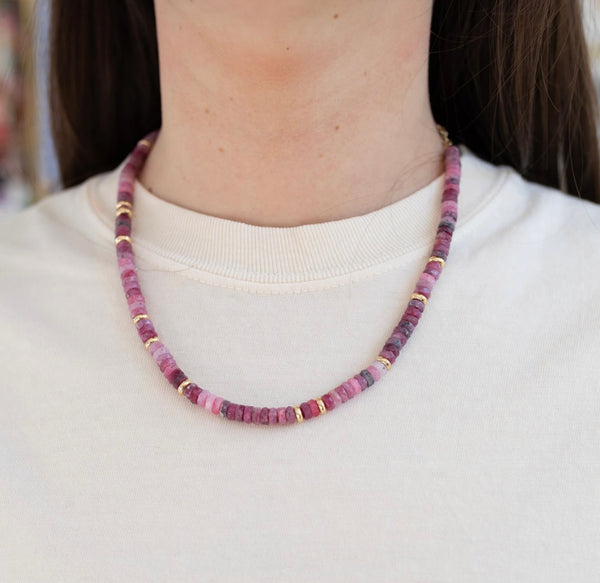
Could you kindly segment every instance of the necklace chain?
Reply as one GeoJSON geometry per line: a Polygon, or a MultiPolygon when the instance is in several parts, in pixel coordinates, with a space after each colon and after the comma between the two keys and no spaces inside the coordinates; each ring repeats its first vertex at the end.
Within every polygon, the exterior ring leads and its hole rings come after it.
{"type": "Polygon", "coordinates": [[[172,355],[159,337],[148,312],[138,279],[133,250],[132,229],[135,182],[158,135],[158,129],[139,141],[129,156],[120,174],[116,207],[115,232],[115,243],[120,275],[131,318],[144,345],[169,383],[190,401],[223,418],[247,423],[289,425],[323,415],[352,398],[381,379],[390,369],[417,325],[431,294],[432,288],[444,268],[457,218],[460,177],[460,149],[452,144],[444,127],[437,125],[444,146],[445,178],[441,206],[441,218],[432,250],[423,272],[419,278],[402,317],[376,358],[371,364],[327,393],[297,405],[282,407],[256,407],[233,403],[198,386],[180,369],[172,355]]]}

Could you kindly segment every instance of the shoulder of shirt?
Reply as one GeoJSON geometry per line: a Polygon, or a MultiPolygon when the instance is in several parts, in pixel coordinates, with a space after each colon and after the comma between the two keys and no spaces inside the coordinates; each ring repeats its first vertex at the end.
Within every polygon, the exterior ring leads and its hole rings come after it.
{"type": "Polygon", "coordinates": [[[44,262],[50,260],[55,266],[57,258],[62,256],[66,262],[70,253],[82,252],[84,242],[90,243],[94,249],[104,252],[109,251],[111,241],[102,230],[101,226],[91,212],[87,196],[89,189],[94,187],[106,173],[101,173],[88,178],[80,184],[51,193],[27,208],[0,220],[0,271],[13,269],[24,270],[24,266],[19,266],[24,260],[27,265],[43,268],[44,262]]]}
{"type": "MultiPolygon", "coordinates": [[[[24,232],[40,227],[45,223],[52,223],[69,227],[78,225],[78,212],[81,206],[87,206],[86,193],[112,171],[97,174],[76,185],[58,190],[46,195],[40,200],[20,211],[1,219],[2,233],[0,237],[0,244],[9,237],[13,236],[17,237],[24,232]]],[[[79,217],[83,220],[88,217],[79,217]]]]}
{"type": "Polygon", "coordinates": [[[600,240],[600,204],[564,192],[557,189],[527,180],[512,167],[502,165],[498,166],[480,158],[466,147],[460,146],[463,153],[463,164],[469,172],[464,174],[472,180],[494,185],[495,191],[492,196],[483,197],[485,208],[478,210],[478,219],[492,220],[507,227],[512,226],[523,229],[535,227],[537,238],[544,231],[564,235],[575,232],[580,237],[589,237],[590,242],[600,240]]]}

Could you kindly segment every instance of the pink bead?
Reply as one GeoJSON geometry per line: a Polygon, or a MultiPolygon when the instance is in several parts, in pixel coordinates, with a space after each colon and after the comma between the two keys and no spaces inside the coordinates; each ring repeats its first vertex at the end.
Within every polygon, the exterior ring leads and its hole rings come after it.
{"type": "Polygon", "coordinates": [[[353,388],[355,394],[359,394],[362,390],[362,389],[359,382],[353,377],[347,380],[348,384],[353,388]]]}
{"type": "Polygon", "coordinates": [[[157,353],[162,354],[166,353],[164,351],[168,352],[167,348],[159,341],[152,343],[149,347],[149,352],[152,356],[155,361],[157,357],[157,353]]]}
{"type": "Polygon", "coordinates": [[[312,399],[307,402],[311,411],[313,417],[317,417],[321,414],[320,409],[315,399],[312,399]]]}
{"type": "Polygon", "coordinates": [[[128,278],[128,280],[123,282],[122,281],[124,290],[126,293],[133,289],[139,289],[139,282],[136,276],[133,278],[128,278]]]}
{"type": "Polygon", "coordinates": [[[220,412],[221,407],[224,400],[222,397],[216,397],[213,403],[212,408],[211,410],[213,414],[218,415],[220,412]]]}
{"type": "Polygon", "coordinates": [[[296,422],[296,416],[294,408],[291,406],[287,406],[286,409],[286,418],[287,424],[292,424],[296,422]]]}
{"type": "Polygon", "coordinates": [[[328,393],[332,398],[334,402],[335,406],[337,406],[341,404],[342,402],[342,400],[338,393],[337,393],[335,389],[333,389],[328,393]]]}
{"type": "Polygon", "coordinates": [[[457,203],[456,201],[452,201],[448,200],[450,201],[444,201],[441,206],[441,209],[442,213],[445,212],[449,211],[450,212],[457,213],[458,207],[457,203]]]}
{"type": "Polygon", "coordinates": [[[133,287],[139,287],[139,282],[136,275],[134,274],[133,276],[125,277],[122,278],[122,285],[125,292],[132,288],[133,287]],[[133,283],[136,285],[131,285],[133,283]]]}
{"type": "Polygon", "coordinates": [[[207,411],[212,412],[212,407],[216,398],[215,394],[209,393],[207,396],[206,401],[205,399],[204,407],[207,411]]]}
{"type": "Polygon", "coordinates": [[[132,307],[141,303],[141,304],[145,304],[145,300],[144,296],[140,293],[141,294],[136,294],[133,296],[127,298],[127,302],[130,307],[132,307]]]}
{"type": "Polygon", "coordinates": [[[175,371],[179,368],[177,364],[174,359],[168,359],[162,364],[164,364],[164,368],[162,368],[163,374],[167,379],[174,371],[175,371]]]}
{"type": "Polygon", "coordinates": [[[238,410],[241,406],[234,403],[230,403],[227,409],[226,416],[227,419],[231,420],[235,420],[236,415],[238,410]]]}
{"type": "Polygon", "coordinates": [[[165,346],[165,351],[160,350],[160,353],[155,353],[153,358],[158,366],[163,370],[169,363],[173,363],[175,362],[174,358],[165,346]]]}
{"type": "Polygon", "coordinates": [[[242,422],[243,420],[244,411],[246,407],[243,405],[238,405],[238,406],[235,411],[235,413],[234,420],[238,422],[242,422]]]}
{"type": "Polygon", "coordinates": [[[123,263],[119,265],[119,270],[121,274],[124,272],[133,270],[135,268],[132,261],[124,261],[123,263]]]}
{"type": "Polygon", "coordinates": [[[130,315],[132,318],[138,315],[144,314],[147,313],[147,310],[144,302],[136,302],[136,303],[129,306],[130,311],[130,315]]]}
{"type": "Polygon", "coordinates": [[[278,412],[276,408],[269,408],[268,415],[268,419],[269,425],[272,425],[277,424],[278,418],[278,412]]]}
{"type": "Polygon", "coordinates": [[[349,399],[353,398],[356,394],[354,388],[347,382],[349,381],[344,381],[341,385],[349,399]]]}
{"type": "Polygon", "coordinates": [[[367,369],[371,374],[375,382],[377,382],[381,377],[380,371],[375,367],[375,366],[371,365],[367,367],[367,369]]]}
{"type": "Polygon", "coordinates": [[[386,366],[382,363],[380,361],[376,361],[371,365],[379,371],[380,378],[381,378],[388,372],[386,366]]]}
{"type": "Polygon", "coordinates": [[[278,424],[283,425],[287,423],[286,418],[286,408],[284,407],[280,407],[278,408],[277,409],[277,413],[278,421],[277,419],[278,424]]]}
{"type": "Polygon", "coordinates": [[[341,386],[336,387],[335,391],[339,396],[342,402],[342,403],[346,402],[349,398],[343,386],[339,385],[341,386]]]}
{"type": "Polygon", "coordinates": [[[390,338],[399,339],[402,344],[402,346],[404,346],[408,340],[407,336],[401,331],[398,331],[391,334],[390,338]]]}
{"type": "Polygon", "coordinates": [[[207,390],[203,390],[203,391],[199,396],[197,401],[197,405],[203,408],[208,397],[211,393],[207,390]]]}
{"type": "Polygon", "coordinates": [[[432,288],[436,282],[436,279],[431,275],[426,273],[422,273],[418,281],[418,285],[421,285],[432,288]]]}
{"type": "MultiPolygon", "coordinates": [[[[194,404],[197,404],[197,401],[199,396],[203,391],[203,389],[202,389],[196,385],[193,385],[193,387],[191,391],[187,394],[187,398],[194,404]]],[[[187,386],[186,389],[188,388],[187,386]]]]}
{"type": "Polygon", "coordinates": [[[334,409],[336,405],[334,401],[332,396],[328,393],[327,393],[323,395],[322,394],[321,398],[328,412],[329,411],[334,409]]]}

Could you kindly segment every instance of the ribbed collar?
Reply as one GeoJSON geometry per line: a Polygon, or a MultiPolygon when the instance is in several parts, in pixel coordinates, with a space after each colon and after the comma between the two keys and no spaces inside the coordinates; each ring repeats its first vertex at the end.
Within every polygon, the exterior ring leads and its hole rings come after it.
{"type": "MultiPolygon", "coordinates": [[[[136,182],[134,196],[133,242],[135,253],[153,254],[214,275],[245,282],[278,284],[308,282],[345,275],[379,265],[432,243],[440,217],[440,203],[443,186],[443,175],[407,197],[369,213],[339,220],[289,227],[270,227],[253,225],[217,217],[190,210],[165,201],[148,191],[140,182],[136,182]]],[[[465,147],[461,145],[462,173],[457,230],[482,208],[493,194],[503,172],[495,166],[481,160],[465,147]]],[[[112,233],[119,175],[125,160],[116,169],[93,178],[88,189],[88,199],[94,212],[112,233]]]]}

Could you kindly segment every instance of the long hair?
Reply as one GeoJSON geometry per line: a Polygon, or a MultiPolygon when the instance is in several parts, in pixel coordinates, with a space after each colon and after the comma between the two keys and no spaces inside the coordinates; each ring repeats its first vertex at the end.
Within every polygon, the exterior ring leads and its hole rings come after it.
{"type": "MultiPolygon", "coordinates": [[[[453,141],[464,144],[480,157],[493,163],[513,166],[525,178],[600,203],[600,164],[597,133],[597,104],[583,28],[581,6],[578,0],[439,0],[434,2],[430,42],[429,79],[430,101],[435,120],[448,128],[453,141]]],[[[156,30],[153,0],[52,0],[49,98],[52,114],[52,129],[63,187],[74,185],[95,174],[113,169],[125,158],[140,137],[161,126],[161,108],[156,30]]]]}

